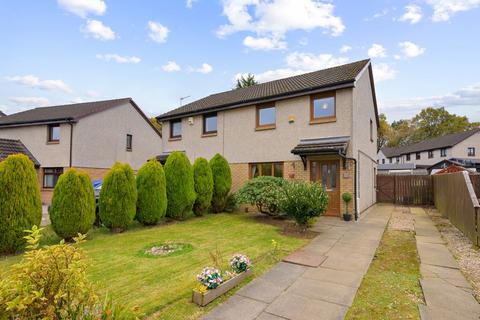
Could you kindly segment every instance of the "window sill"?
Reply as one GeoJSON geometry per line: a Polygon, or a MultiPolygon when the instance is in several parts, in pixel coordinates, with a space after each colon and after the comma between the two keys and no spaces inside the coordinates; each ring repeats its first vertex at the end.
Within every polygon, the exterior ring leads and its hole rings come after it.
{"type": "Polygon", "coordinates": [[[276,125],[267,125],[263,126],[257,126],[255,129],[255,131],[257,131],[272,130],[276,128],[276,125]]]}
{"type": "Polygon", "coordinates": [[[320,124],[327,123],[336,122],[336,117],[330,117],[328,118],[323,118],[315,119],[311,119],[309,123],[311,124],[309,125],[320,124]]]}
{"type": "Polygon", "coordinates": [[[178,141],[182,139],[182,137],[171,137],[173,138],[169,138],[168,141],[178,141]]]}
{"type": "Polygon", "coordinates": [[[132,149],[128,149],[127,147],[126,151],[128,152],[132,152],[132,149]]]}
{"type": "Polygon", "coordinates": [[[204,133],[200,136],[203,138],[204,137],[213,137],[217,136],[217,132],[213,132],[209,133],[204,133]]]}
{"type": "Polygon", "coordinates": [[[54,144],[58,144],[61,142],[58,140],[56,141],[47,141],[47,145],[54,144]]]}

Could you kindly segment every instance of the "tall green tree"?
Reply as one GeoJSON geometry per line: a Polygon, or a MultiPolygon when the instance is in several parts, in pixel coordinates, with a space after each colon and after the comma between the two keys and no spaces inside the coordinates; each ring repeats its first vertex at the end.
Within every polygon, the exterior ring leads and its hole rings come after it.
{"type": "Polygon", "coordinates": [[[208,209],[210,207],[213,193],[213,180],[212,171],[209,165],[209,162],[204,158],[200,157],[195,160],[193,167],[194,175],[195,192],[197,196],[195,202],[193,209],[194,213],[198,216],[202,216],[208,209]]]}
{"type": "Polygon", "coordinates": [[[237,79],[236,88],[237,89],[249,87],[255,85],[259,83],[255,80],[254,74],[249,73],[246,75],[242,75],[237,79]]]}
{"type": "Polygon", "coordinates": [[[25,241],[24,237],[25,235],[24,230],[31,229],[34,225],[39,226],[42,216],[42,208],[39,187],[36,173],[33,162],[26,156],[22,154],[8,156],[3,162],[0,162],[0,254],[7,253],[14,253],[23,248],[25,241]]]}
{"type": "Polygon", "coordinates": [[[137,212],[136,217],[138,221],[146,225],[153,225],[159,222],[165,216],[167,207],[166,184],[165,174],[162,165],[154,158],[146,163],[139,169],[136,180],[138,198],[137,199],[137,212]]]}
{"type": "Polygon", "coordinates": [[[219,213],[224,211],[227,201],[228,194],[231,188],[232,182],[231,172],[230,167],[226,159],[221,155],[218,152],[209,162],[212,172],[214,185],[213,183],[212,210],[214,213],[219,213]]]}

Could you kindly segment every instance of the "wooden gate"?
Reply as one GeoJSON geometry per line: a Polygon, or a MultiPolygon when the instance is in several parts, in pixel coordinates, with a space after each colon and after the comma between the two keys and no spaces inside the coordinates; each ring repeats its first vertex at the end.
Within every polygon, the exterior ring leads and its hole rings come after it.
{"type": "Polygon", "coordinates": [[[387,202],[405,205],[428,205],[433,204],[433,183],[432,176],[428,175],[377,175],[377,202],[387,202]]]}

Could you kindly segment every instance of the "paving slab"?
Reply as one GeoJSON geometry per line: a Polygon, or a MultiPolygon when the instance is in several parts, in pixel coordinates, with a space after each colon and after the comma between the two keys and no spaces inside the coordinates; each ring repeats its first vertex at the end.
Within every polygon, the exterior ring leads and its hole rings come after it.
{"type": "Polygon", "coordinates": [[[339,270],[348,271],[357,271],[365,274],[371,262],[371,257],[363,255],[359,255],[355,256],[351,255],[347,256],[339,255],[331,255],[333,256],[328,256],[326,260],[320,265],[323,267],[339,270]]]}
{"type": "Polygon", "coordinates": [[[303,250],[297,250],[283,259],[282,261],[285,262],[303,266],[312,267],[318,267],[327,257],[314,252],[315,251],[303,250]]]}
{"type": "Polygon", "coordinates": [[[462,315],[455,312],[449,309],[443,308],[430,308],[424,305],[419,305],[420,316],[422,320],[453,320],[451,319],[460,320],[478,320],[478,317],[475,317],[475,315],[462,315]]]}
{"type": "Polygon", "coordinates": [[[427,243],[417,242],[417,248],[421,262],[421,263],[458,269],[458,264],[450,252],[444,244],[427,243]]]}
{"type": "Polygon", "coordinates": [[[341,254],[339,255],[346,256],[351,254],[358,255],[362,255],[369,256],[371,259],[374,256],[376,249],[375,247],[371,247],[355,246],[347,245],[343,243],[339,243],[335,245],[326,253],[327,256],[331,256],[337,254],[341,254]]]}
{"type": "Polygon", "coordinates": [[[346,286],[336,283],[311,279],[301,278],[290,287],[287,289],[286,293],[290,293],[318,300],[321,300],[349,307],[352,303],[357,290],[357,288],[346,286]]]}
{"type": "Polygon", "coordinates": [[[322,267],[308,269],[302,276],[304,278],[311,279],[335,283],[354,288],[358,288],[359,287],[363,277],[363,273],[359,272],[346,271],[331,269],[322,267]]]}
{"type": "Polygon", "coordinates": [[[296,280],[306,271],[307,267],[297,265],[283,262],[280,262],[270,270],[259,278],[270,282],[275,284],[280,287],[288,287],[296,280]]]}
{"type": "Polygon", "coordinates": [[[445,244],[445,242],[441,237],[433,236],[420,236],[416,235],[415,237],[417,241],[417,242],[424,243],[445,244]]]}
{"type": "Polygon", "coordinates": [[[287,318],[277,316],[266,312],[262,312],[256,319],[257,320],[284,320],[287,318]]]}
{"type": "Polygon", "coordinates": [[[467,289],[468,293],[472,291],[471,284],[467,281],[459,269],[448,268],[424,264],[421,264],[420,269],[421,273],[424,278],[438,278],[442,279],[450,284],[460,288],[467,289]]]}
{"type": "Polygon", "coordinates": [[[270,303],[274,301],[274,299],[281,295],[288,286],[279,286],[269,281],[260,278],[254,280],[244,287],[240,289],[237,293],[238,295],[267,303],[270,303]]]}
{"type": "Polygon", "coordinates": [[[285,293],[273,302],[266,310],[269,313],[292,320],[310,320],[314,319],[331,320],[338,320],[343,319],[347,309],[346,307],[331,303],[302,296],[289,293],[285,293]]]}
{"type": "Polygon", "coordinates": [[[256,319],[259,314],[266,308],[267,304],[262,302],[240,296],[241,295],[234,295],[228,300],[214,309],[202,319],[207,320],[251,320],[256,319]]]}

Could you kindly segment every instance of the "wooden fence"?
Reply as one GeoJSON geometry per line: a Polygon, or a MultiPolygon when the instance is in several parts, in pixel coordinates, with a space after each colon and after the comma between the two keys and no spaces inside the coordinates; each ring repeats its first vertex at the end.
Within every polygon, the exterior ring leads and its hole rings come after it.
{"type": "Polygon", "coordinates": [[[478,199],[479,198],[480,200],[480,174],[476,173],[474,174],[470,174],[470,177],[473,188],[475,193],[478,199]]]}
{"type": "Polygon", "coordinates": [[[377,202],[387,202],[405,205],[429,205],[433,204],[433,183],[432,176],[428,175],[377,175],[377,202]]]}
{"type": "Polygon", "coordinates": [[[435,206],[441,213],[445,217],[449,219],[451,223],[464,233],[475,245],[479,245],[480,236],[479,223],[480,206],[471,181],[467,172],[457,172],[457,173],[443,174],[433,176],[434,187],[433,188],[434,192],[435,206]]]}

